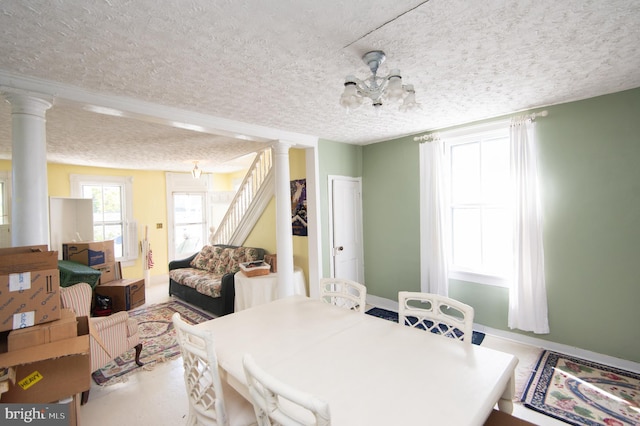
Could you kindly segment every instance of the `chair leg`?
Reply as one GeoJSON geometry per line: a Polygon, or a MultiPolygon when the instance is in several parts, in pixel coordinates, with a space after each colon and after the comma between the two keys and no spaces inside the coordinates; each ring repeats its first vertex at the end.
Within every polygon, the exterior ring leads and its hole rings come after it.
{"type": "Polygon", "coordinates": [[[81,397],[81,405],[85,405],[88,401],[89,397],[89,394],[90,390],[85,390],[87,391],[82,392],[81,397]]]}
{"type": "Polygon", "coordinates": [[[135,346],[136,353],[135,356],[135,361],[138,366],[142,366],[144,365],[140,360],[140,356],[142,349],[142,343],[139,343],[139,344],[135,346]]]}

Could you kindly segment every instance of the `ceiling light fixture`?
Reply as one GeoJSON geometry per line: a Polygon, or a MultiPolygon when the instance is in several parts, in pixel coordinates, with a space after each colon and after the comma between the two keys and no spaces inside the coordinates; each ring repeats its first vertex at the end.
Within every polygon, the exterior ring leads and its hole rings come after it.
{"type": "Polygon", "coordinates": [[[377,72],[380,66],[385,61],[386,56],[383,51],[370,51],[362,57],[363,62],[369,66],[372,75],[364,80],[358,79],[353,75],[349,75],[345,78],[344,91],[340,99],[340,104],[348,110],[356,109],[363,103],[365,98],[370,98],[374,107],[378,112],[385,102],[397,103],[403,101],[399,107],[400,111],[410,111],[420,109],[421,105],[415,101],[415,91],[413,85],[403,85],[400,70],[394,69],[386,76],[378,76],[377,72]]]}
{"type": "Polygon", "coordinates": [[[194,167],[191,173],[194,179],[199,179],[202,173],[202,170],[198,168],[198,161],[194,161],[194,167]]]}

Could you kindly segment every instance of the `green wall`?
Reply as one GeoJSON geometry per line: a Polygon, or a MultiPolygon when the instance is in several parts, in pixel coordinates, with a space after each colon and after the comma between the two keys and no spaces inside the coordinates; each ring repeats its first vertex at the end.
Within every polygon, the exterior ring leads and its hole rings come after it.
{"type": "Polygon", "coordinates": [[[329,175],[356,177],[362,176],[362,146],[352,145],[324,140],[320,140],[318,144],[319,182],[320,194],[322,252],[326,254],[323,257],[322,274],[325,278],[330,276],[330,261],[331,251],[329,245],[329,232],[328,219],[329,215],[328,188],[328,179],[329,175]]]}
{"type": "MultiPolygon", "coordinates": [[[[540,162],[540,174],[544,211],[544,241],[550,328],[549,335],[524,334],[640,363],[640,275],[635,268],[640,256],[640,88],[628,91],[546,108],[550,115],[537,121],[540,162]]],[[[407,137],[362,147],[362,162],[365,260],[365,281],[370,294],[395,301],[399,290],[419,290],[420,275],[419,250],[419,172],[418,143],[407,137]]],[[[507,331],[508,289],[451,280],[450,295],[475,307],[477,323],[507,331]]]]}

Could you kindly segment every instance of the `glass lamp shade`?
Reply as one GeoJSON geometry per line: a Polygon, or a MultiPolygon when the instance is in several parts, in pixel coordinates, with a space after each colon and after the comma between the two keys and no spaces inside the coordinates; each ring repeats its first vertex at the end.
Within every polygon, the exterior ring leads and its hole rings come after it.
{"type": "Polygon", "coordinates": [[[407,94],[402,105],[400,106],[400,110],[404,112],[411,111],[419,110],[422,108],[420,104],[416,102],[415,96],[415,92],[412,85],[408,85],[405,87],[407,94]]]}
{"type": "Polygon", "coordinates": [[[344,91],[340,99],[340,104],[344,107],[348,109],[353,109],[357,108],[361,105],[363,101],[362,97],[358,94],[357,90],[356,83],[347,79],[345,83],[344,91]]]}
{"type": "Polygon", "coordinates": [[[198,168],[197,164],[195,164],[194,168],[191,172],[193,178],[195,179],[199,179],[202,173],[202,170],[198,168]]]}
{"type": "Polygon", "coordinates": [[[386,99],[392,102],[400,101],[405,95],[405,91],[402,85],[402,78],[399,70],[392,70],[390,75],[388,79],[388,84],[385,91],[385,95],[386,99]]]}

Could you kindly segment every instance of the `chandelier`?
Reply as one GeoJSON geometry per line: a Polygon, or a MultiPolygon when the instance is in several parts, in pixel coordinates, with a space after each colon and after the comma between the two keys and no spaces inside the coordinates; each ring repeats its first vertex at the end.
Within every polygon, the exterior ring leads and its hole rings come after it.
{"type": "Polygon", "coordinates": [[[349,111],[357,108],[364,102],[365,98],[369,98],[374,108],[379,112],[384,102],[397,103],[401,103],[399,107],[400,111],[409,111],[416,110],[421,108],[420,104],[415,101],[415,91],[413,85],[403,85],[400,70],[394,69],[386,76],[378,76],[377,73],[379,67],[384,61],[386,57],[384,51],[370,51],[362,57],[363,62],[369,66],[372,75],[364,80],[359,79],[352,75],[348,75],[345,79],[344,90],[339,103],[349,111]]]}
{"type": "Polygon", "coordinates": [[[199,179],[202,173],[202,171],[199,167],[198,169],[198,161],[193,161],[194,165],[194,167],[192,171],[191,172],[193,178],[195,179],[199,179]]]}

